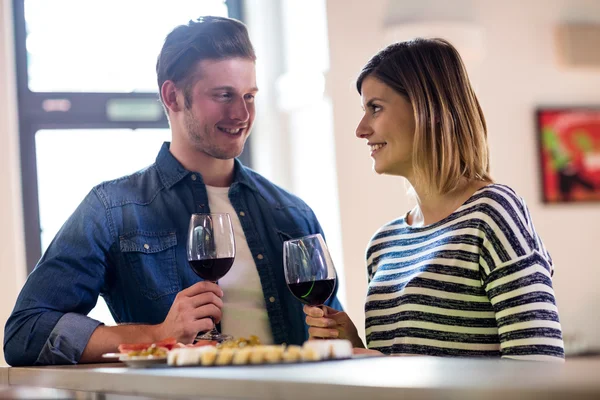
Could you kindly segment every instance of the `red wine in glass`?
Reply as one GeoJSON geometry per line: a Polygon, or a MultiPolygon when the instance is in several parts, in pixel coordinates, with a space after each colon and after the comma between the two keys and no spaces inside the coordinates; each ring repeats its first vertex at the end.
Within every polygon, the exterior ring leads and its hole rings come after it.
{"type": "Polygon", "coordinates": [[[225,276],[230,269],[234,261],[234,257],[224,257],[226,258],[221,258],[198,260],[192,260],[188,261],[193,271],[200,277],[205,280],[215,282],[225,276]]]}
{"type": "Polygon", "coordinates": [[[303,303],[312,306],[318,306],[324,304],[334,292],[336,282],[336,278],[331,279],[326,279],[295,283],[288,283],[288,287],[294,296],[303,303]]]}
{"type": "MultiPolygon", "coordinates": [[[[192,214],[188,231],[187,254],[188,262],[192,270],[201,278],[208,281],[216,282],[227,274],[232,266],[235,258],[235,242],[232,224],[229,214],[222,214],[213,213],[209,214],[192,214]]],[[[211,331],[198,335],[195,340],[211,340],[219,342],[232,339],[231,335],[220,334],[214,326],[211,331]]]]}
{"type": "Polygon", "coordinates": [[[323,238],[320,234],[316,234],[290,240],[284,242],[284,269],[287,285],[292,294],[303,303],[312,306],[319,306],[325,303],[335,290],[337,275],[329,251],[323,238]]]}

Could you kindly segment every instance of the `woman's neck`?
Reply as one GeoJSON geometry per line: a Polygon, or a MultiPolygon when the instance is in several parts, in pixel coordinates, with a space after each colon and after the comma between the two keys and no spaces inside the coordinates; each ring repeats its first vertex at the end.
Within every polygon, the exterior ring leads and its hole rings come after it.
{"type": "Polygon", "coordinates": [[[418,187],[413,186],[416,194],[417,205],[410,211],[407,217],[407,223],[414,227],[420,227],[430,225],[440,221],[447,217],[454,212],[472,196],[477,190],[490,184],[489,181],[464,181],[453,191],[449,193],[443,194],[438,193],[418,187]]]}

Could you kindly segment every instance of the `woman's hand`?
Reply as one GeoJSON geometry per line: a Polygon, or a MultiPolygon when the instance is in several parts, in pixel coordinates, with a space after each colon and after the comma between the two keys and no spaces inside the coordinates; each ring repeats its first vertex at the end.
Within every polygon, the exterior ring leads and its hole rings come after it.
{"type": "Polygon", "coordinates": [[[364,348],[353,348],[353,354],[356,355],[365,355],[376,356],[380,356],[385,355],[379,351],[375,350],[368,349],[364,348]]]}
{"type": "Polygon", "coordinates": [[[326,306],[318,307],[311,307],[305,305],[303,311],[307,315],[306,322],[309,327],[309,338],[312,339],[318,338],[323,339],[346,339],[350,341],[355,348],[365,348],[358,334],[355,326],[347,314],[326,306]]]}

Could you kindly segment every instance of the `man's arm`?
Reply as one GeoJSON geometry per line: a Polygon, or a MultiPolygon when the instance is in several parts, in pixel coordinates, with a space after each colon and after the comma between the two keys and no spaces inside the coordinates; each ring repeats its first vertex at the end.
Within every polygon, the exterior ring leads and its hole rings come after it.
{"type": "Polygon", "coordinates": [[[114,326],[106,326],[84,315],[73,313],[60,314],[56,312],[33,310],[29,313],[18,313],[11,316],[12,322],[7,323],[7,332],[15,326],[25,331],[35,329],[36,324],[41,328],[52,325],[52,320],[59,317],[39,353],[34,345],[27,345],[25,335],[16,334],[5,341],[5,352],[8,363],[14,366],[45,364],[85,363],[111,361],[101,357],[105,353],[116,352],[119,344],[130,343],[156,342],[168,338],[174,338],[181,343],[192,343],[197,333],[210,330],[213,326],[213,319],[217,324],[221,319],[222,298],[223,293],[219,286],[211,282],[199,282],[178,293],[164,322],[157,325],[143,325],[133,324],[114,326]],[[20,325],[22,315],[30,316],[20,325]]]}
{"type": "Polygon", "coordinates": [[[107,326],[101,325],[96,328],[92,334],[83,352],[79,361],[81,363],[96,363],[100,362],[115,361],[108,359],[102,358],[102,354],[116,352],[119,344],[126,343],[154,343],[162,339],[158,333],[158,325],[141,325],[134,324],[130,325],[107,326]]]}
{"type": "Polygon", "coordinates": [[[4,350],[6,361],[13,366],[61,364],[102,361],[101,354],[116,351],[120,343],[152,342],[171,337],[183,343],[191,343],[197,333],[211,329],[213,325],[210,316],[217,322],[221,320],[222,292],[218,286],[210,282],[200,282],[178,293],[164,322],[156,326],[140,325],[127,325],[108,327],[86,316],[95,305],[100,292],[105,284],[105,276],[112,266],[110,250],[117,237],[110,229],[113,225],[97,193],[92,191],[63,226],[28,279],[19,296],[12,314],[5,325],[4,350]]]}
{"type": "Polygon", "coordinates": [[[91,334],[101,323],[86,316],[96,303],[100,291],[104,284],[105,273],[108,265],[109,251],[112,241],[109,223],[105,208],[96,193],[92,190],[86,197],[62,227],[29,277],[19,295],[14,309],[5,326],[4,349],[6,361],[12,365],[57,364],[73,363],[78,360],[91,334]]]}
{"type": "Polygon", "coordinates": [[[102,354],[117,351],[118,344],[127,343],[152,343],[168,338],[173,338],[185,344],[192,343],[198,332],[203,332],[212,329],[214,325],[213,320],[217,323],[221,320],[221,310],[223,303],[221,299],[223,293],[219,286],[211,282],[205,281],[197,283],[178,293],[164,322],[157,325],[139,325],[135,324],[114,326],[98,326],[92,334],[79,361],[83,363],[100,362],[107,360],[102,358],[102,354]]]}

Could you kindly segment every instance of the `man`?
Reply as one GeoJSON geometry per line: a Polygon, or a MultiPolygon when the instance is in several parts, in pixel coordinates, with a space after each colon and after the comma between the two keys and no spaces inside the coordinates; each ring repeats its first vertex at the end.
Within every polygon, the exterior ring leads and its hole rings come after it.
{"type": "MultiPolygon", "coordinates": [[[[244,25],[236,20],[217,17],[204,17],[176,28],[167,37],[157,62],[157,73],[160,96],[171,124],[172,142],[164,144],[153,165],[132,175],[98,185],[88,195],[61,229],[28,279],[6,324],[4,350],[7,362],[12,365],[61,364],[102,361],[101,354],[115,351],[120,343],[153,342],[170,337],[191,344],[198,333],[212,328],[214,319],[228,333],[238,337],[256,333],[264,343],[302,343],[308,336],[301,304],[287,290],[282,263],[282,241],[322,231],[313,211],[303,202],[242,165],[235,157],[241,154],[255,117],[254,98],[258,90],[255,78],[255,54],[244,25]],[[218,283],[202,282],[189,267],[186,256],[187,230],[191,213],[229,212],[235,226],[237,254],[232,270],[218,283]],[[86,316],[95,304],[99,294],[104,297],[118,325],[109,327],[86,316]]],[[[340,307],[335,297],[328,304],[335,308],[340,307]]]]}

